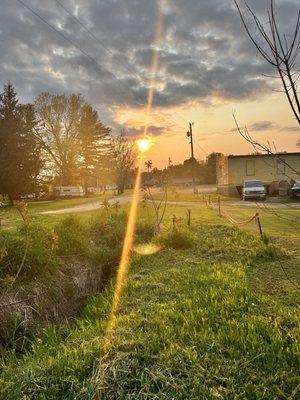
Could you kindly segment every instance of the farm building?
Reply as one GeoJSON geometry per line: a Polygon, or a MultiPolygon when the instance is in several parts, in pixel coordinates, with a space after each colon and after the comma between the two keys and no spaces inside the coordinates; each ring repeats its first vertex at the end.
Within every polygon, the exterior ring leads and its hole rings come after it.
{"type": "Polygon", "coordinates": [[[264,154],[242,155],[218,156],[216,168],[217,168],[217,177],[218,193],[230,196],[239,196],[241,193],[241,189],[245,180],[260,180],[267,188],[268,195],[285,194],[293,181],[300,179],[300,152],[295,152],[291,153],[264,154]]]}

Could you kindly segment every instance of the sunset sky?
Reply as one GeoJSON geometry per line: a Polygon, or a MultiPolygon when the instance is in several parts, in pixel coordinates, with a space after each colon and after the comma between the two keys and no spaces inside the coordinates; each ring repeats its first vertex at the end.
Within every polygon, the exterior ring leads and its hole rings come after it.
{"type": "MultiPolygon", "coordinates": [[[[158,46],[159,64],[151,114],[149,118],[149,133],[156,139],[149,154],[154,166],[164,167],[170,156],[173,163],[181,162],[190,156],[188,140],[186,136],[189,121],[194,121],[195,157],[202,160],[213,151],[229,154],[239,154],[251,152],[251,147],[234,131],[233,110],[242,126],[246,124],[257,140],[274,143],[278,151],[296,151],[300,132],[283,95],[274,90],[279,88],[277,80],[261,76],[274,73],[272,68],[259,58],[244,31],[232,0],[170,0],[164,3],[164,24],[160,42],[158,46]]],[[[155,0],[23,0],[1,0],[0,19],[0,83],[2,87],[9,80],[14,84],[21,101],[31,102],[41,91],[80,93],[98,110],[100,119],[111,127],[116,133],[125,128],[129,136],[135,137],[142,133],[145,122],[145,114],[155,31],[158,19],[158,4],[155,0]],[[70,16],[68,10],[80,20],[81,24],[70,16]],[[55,32],[45,21],[61,33],[55,32]]],[[[276,0],[277,8],[282,32],[289,33],[295,21],[295,15],[299,6],[297,0],[276,0]]],[[[252,0],[247,1],[260,16],[264,16],[268,0],[252,0]]]]}

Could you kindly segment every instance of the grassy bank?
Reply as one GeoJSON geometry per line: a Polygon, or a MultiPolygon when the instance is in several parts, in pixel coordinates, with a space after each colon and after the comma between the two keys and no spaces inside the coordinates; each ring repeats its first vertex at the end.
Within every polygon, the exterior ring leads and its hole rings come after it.
{"type": "MultiPolygon", "coordinates": [[[[228,226],[221,219],[213,220],[209,209],[194,224],[194,229],[190,236],[182,233],[183,240],[170,234],[165,234],[156,240],[168,247],[153,256],[133,256],[120,312],[117,317],[115,329],[107,355],[102,353],[104,333],[109,313],[113,288],[109,287],[102,293],[92,299],[74,326],[62,329],[50,327],[32,341],[31,348],[19,358],[14,354],[2,360],[0,384],[0,399],[92,399],[97,385],[102,387],[102,399],[284,399],[297,397],[298,359],[297,336],[299,332],[298,293],[289,281],[282,279],[282,272],[277,259],[279,255],[294,280],[300,283],[299,272],[294,255],[281,246],[274,252],[274,248],[251,234],[228,226]],[[105,369],[103,380],[96,382],[95,378],[99,366],[105,369]]],[[[142,217],[146,219],[146,212],[142,209],[142,217]]]]}
{"type": "Polygon", "coordinates": [[[31,343],[34,338],[39,336],[43,329],[53,324],[63,326],[79,314],[88,297],[103,290],[117,269],[122,248],[122,244],[127,221],[126,213],[109,212],[101,210],[94,214],[93,219],[87,217],[83,218],[76,216],[65,216],[55,224],[48,224],[44,221],[32,219],[27,220],[15,230],[3,230],[0,234],[0,351],[4,358],[10,353],[21,355],[31,348],[31,343]]]}

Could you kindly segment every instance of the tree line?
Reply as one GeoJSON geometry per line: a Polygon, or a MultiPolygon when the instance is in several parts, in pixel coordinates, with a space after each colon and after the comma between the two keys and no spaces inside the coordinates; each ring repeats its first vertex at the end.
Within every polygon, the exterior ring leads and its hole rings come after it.
{"type": "Polygon", "coordinates": [[[204,161],[190,158],[186,160],[181,164],[171,165],[164,169],[159,169],[153,166],[152,160],[145,161],[145,165],[147,172],[142,173],[143,183],[146,185],[163,185],[167,183],[171,185],[175,183],[178,178],[191,180],[194,174],[196,184],[212,184],[216,183],[216,167],[217,157],[222,153],[210,153],[204,161]]]}
{"type": "Polygon", "coordinates": [[[135,162],[136,153],[134,145],[128,141],[123,133],[113,136],[110,128],[100,121],[97,111],[79,94],[54,94],[46,92],[39,94],[32,104],[21,104],[12,83],[8,83],[0,95],[0,194],[7,197],[11,203],[25,195],[34,193],[37,197],[41,193],[46,192],[50,186],[66,186],[81,183],[87,195],[88,187],[100,184],[117,183],[118,191],[123,193],[127,178],[132,172],[135,162]]]}

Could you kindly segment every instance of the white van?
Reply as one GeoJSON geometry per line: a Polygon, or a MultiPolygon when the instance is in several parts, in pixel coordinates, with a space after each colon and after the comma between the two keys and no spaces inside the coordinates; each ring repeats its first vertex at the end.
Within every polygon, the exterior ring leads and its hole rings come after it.
{"type": "Polygon", "coordinates": [[[78,197],[82,197],[84,196],[84,192],[82,186],[62,186],[58,187],[54,187],[54,194],[55,198],[67,198],[78,197]]]}

